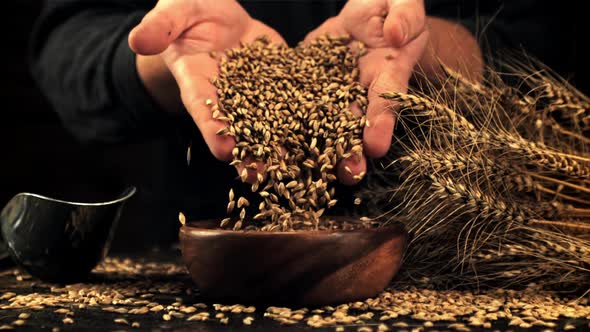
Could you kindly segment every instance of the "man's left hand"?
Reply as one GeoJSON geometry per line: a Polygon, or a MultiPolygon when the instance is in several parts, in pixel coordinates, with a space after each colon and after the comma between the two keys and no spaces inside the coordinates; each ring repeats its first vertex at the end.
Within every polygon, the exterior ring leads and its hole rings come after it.
{"type": "MultiPolygon", "coordinates": [[[[376,158],[384,156],[390,148],[395,121],[395,116],[391,109],[394,105],[390,102],[379,97],[381,93],[389,91],[407,92],[409,80],[415,67],[425,50],[429,36],[426,26],[426,19],[423,0],[349,0],[338,15],[329,19],[305,37],[306,42],[327,34],[333,36],[350,35],[354,42],[363,42],[368,52],[359,61],[360,83],[368,88],[367,125],[363,134],[363,145],[366,156],[376,158]]],[[[353,184],[357,182],[352,176],[366,171],[366,158],[359,161],[352,157],[338,164],[338,176],[344,184],[353,184]],[[353,174],[345,171],[347,165],[353,174]]]]}

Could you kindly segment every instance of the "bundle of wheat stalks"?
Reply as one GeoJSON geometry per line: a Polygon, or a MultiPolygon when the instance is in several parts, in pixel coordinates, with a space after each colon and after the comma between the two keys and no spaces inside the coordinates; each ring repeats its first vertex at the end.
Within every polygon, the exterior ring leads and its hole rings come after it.
{"type": "Polygon", "coordinates": [[[389,154],[385,159],[375,163],[366,188],[360,194],[366,202],[374,202],[369,211],[379,212],[373,216],[392,221],[402,219],[414,236],[405,259],[405,276],[415,280],[426,280],[438,286],[483,285],[506,287],[524,285],[534,282],[569,290],[587,291],[590,287],[590,152],[588,148],[590,128],[590,99],[547,69],[535,64],[513,61],[506,76],[491,73],[483,83],[474,83],[445,67],[446,77],[438,83],[407,94],[390,92],[381,96],[397,103],[397,127],[389,154]]]}

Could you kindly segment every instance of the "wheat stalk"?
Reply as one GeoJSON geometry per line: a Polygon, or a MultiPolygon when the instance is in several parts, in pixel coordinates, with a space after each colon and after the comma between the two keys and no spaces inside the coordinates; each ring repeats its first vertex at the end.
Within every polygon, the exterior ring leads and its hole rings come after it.
{"type": "MultiPolygon", "coordinates": [[[[523,162],[550,170],[560,172],[567,176],[587,179],[590,175],[590,158],[573,154],[564,153],[551,148],[539,142],[533,142],[525,139],[517,134],[499,130],[495,132],[478,129],[463,116],[444,104],[437,103],[426,96],[420,96],[395,92],[385,92],[380,97],[394,101],[398,104],[400,117],[406,116],[428,118],[436,123],[438,131],[444,126],[452,129],[449,131],[456,135],[459,133],[464,140],[471,140],[472,144],[478,144],[498,150],[498,154],[509,157],[515,161],[523,162]]],[[[425,121],[420,121],[424,125],[425,121]]]]}
{"type": "Polygon", "coordinates": [[[393,92],[384,93],[381,97],[394,101],[398,124],[390,153],[375,169],[366,190],[361,193],[378,208],[375,217],[387,220],[402,220],[414,236],[407,256],[405,276],[414,280],[425,277],[436,284],[447,286],[495,284],[503,286],[520,285],[533,281],[584,290],[588,289],[590,254],[590,159],[586,153],[588,140],[581,127],[564,123],[555,115],[564,113],[565,107],[582,106],[589,100],[553,78],[546,79],[539,71],[529,75],[520,71],[513,76],[521,79],[516,86],[508,86],[495,74],[482,83],[474,83],[447,68],[447,78],[438,80],[439,86],[427,86],[408,94],[393,92]],[[547,82],[554,85],[552,94],[548,93],[547,82]]]}

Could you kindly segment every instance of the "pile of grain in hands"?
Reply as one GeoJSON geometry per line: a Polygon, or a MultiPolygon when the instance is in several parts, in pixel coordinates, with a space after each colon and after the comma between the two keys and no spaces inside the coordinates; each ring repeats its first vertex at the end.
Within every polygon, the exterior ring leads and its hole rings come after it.
{"type": "MultiPolygon", "coordinates": [[[[335,190],[329,183],[337,180],[335,173],[337,164],[345,158],[362,158],[362,132],[366,122],[365,116],[356,117],[350,109],[355,102],[363,113],[367,106],[366,91],[358,82],[359,72],[356,64],[364,52],[361,44],[357,53],[349,48],[350,39],[346,37],[335,38],[324,37],[307,44],[301,44],[295,48],[271,44],[263,38],[245,46],[227,51],[220,64],[220,75],[212,81],[217,88],[219,103],[214,105],[208,100],[214,118],[228,123],[216,134],[233,136],[236,142],[231,164],[244,167],[240,175],[245,182],[249,172],[256,172],[257,178],[250,189],[261,197],[258,206],[251,206],[246,197],[237,197],[230,191],[227,212],[230,216],[221,222],[221,226],[238,229],[258,229],[264,231],[286,231],[296,229],[324,229],[340,227],[337,223],[324,223],[322,216],[326,209],[336,205],[335,190]]],[[[347,166],[346,171],[356,180],[362,179],[365,173],[353,174],[347,166]]]]}

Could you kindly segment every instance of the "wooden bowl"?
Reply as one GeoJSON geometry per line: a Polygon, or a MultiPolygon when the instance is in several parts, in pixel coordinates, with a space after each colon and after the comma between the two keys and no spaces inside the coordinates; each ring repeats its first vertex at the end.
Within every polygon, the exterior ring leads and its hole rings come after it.
{"type": "Polygon", "coordinates": [[[210,221],[189,224],[180,228],[180,241],[183,259],[194,281],[204,296],[210,299],[248,303],[282,304],[314,306],[362,300],[376,295],[386,287],[399,269],[408,235],[401,223],[380,228],[346,231],[251,232],[213,229],[219,223],[210,221]]]}

